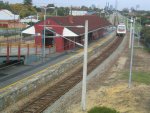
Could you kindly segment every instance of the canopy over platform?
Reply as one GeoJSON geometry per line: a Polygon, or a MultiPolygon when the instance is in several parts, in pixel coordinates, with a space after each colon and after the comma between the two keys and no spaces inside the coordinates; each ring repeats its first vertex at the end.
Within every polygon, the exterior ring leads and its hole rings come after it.
{"type": "Polygon", "coordinates": [[[21,32],[23,34],[28,34],[35,35],[35,28],[36,27],[32,26],[26,29],[21,32]]]}

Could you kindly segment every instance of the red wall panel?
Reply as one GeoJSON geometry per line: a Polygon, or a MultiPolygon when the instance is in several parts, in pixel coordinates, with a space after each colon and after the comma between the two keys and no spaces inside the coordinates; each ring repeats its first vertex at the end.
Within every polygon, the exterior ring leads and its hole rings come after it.
{"type": "MultiPolygon", "coordinates": [[[[47,27],[50,27],[48,28],[61,35],[62,35],[64,27],[61,26],[57,24],[57,23],[50,19],[47,19],[46,22],[47,27]]],[[[63,52],[64,50],[64,39],[62,37],[58,37],[54,39],[55,44],[54,44],[56,48],[56,52],[63,52]]],[[[42,35],[42,33],[44,29],[43,24],[44,26],[44,21],[43,21],[41,22],[40,22],[36,24],[35,25],[35,31],[36,33],[40,33],[42,35]]],[[[37,45],[42,44],[42,36],[37,36],[39,37],[36,36],[35,38],[35,42],[37,45]]]]}
{"type": "Polygon", "coordinates": [[[63,52],[64,50],[64,39],[62,37],[58,37],[56,38],[55,39],[56,44],[55,42],[56,52],[63,52]]]}

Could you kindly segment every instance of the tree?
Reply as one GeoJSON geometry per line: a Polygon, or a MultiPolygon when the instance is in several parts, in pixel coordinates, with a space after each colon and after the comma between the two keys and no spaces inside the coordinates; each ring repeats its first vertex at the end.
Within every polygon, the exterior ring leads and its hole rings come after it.
{"type": "Polygon", "coordinates": [[[149,49],[150,47],[150,27],[149,26],[147,27],[148,26],[144,27],[143,28],[141,32],[141,37],[144,41],[145,47],[146,45],[149,49]]]}
{"type": "Polygon", "coordinates": [[[93,10],[97,8],[96,7],[93,3],[91,6],[92,11],[93,10]]]}
{"type": "Polygon", "coordinates": [[[129,13],[129,9],[128,8],[124,8],[122,11],[125,13],[129,13]]]}
{"type": "Polygon", "coordinates": [[[24,5],[32,5],[32,0],[24,0],[24,5]]]}
{"type": "Polygon", "coordinates": [[[69,15],[69,8],[67,7],[59,7],[61,8],[57,8],[57,12],[59,16],[64,16],[69,15]]]}
{"type": "Polygon", "coordinates": [[[10,7],[12,12],[17,14],[21,16],[21,17],[25,17],[31,15],[36,14],[37,11],[36,10],[33,6],[29,5],[17,4],[10,4],[10,7]]]}
{"type": "Polygon", "coordinates": [[[88,7],[83,5],[82,7],[81,5],[81,10],[83,10],[87,11],[88,9],[88,7]]]}
{"type": "Polygon", "coordinates": [[[48,4],[47,7],[55,7],[55,5],[53,4],[48,4]]]}
{"type": "Polygon", "coordinates": [[[3,3],[2,1],[0,4],[0,9],[5,9],[10,10],[10,7],[8,2],[3,3]]]}
{"type": "Polygon", "coordinates": [[[135,12],[135,11],[134,7],[132,7],[130,8],[131,12],[135,12]]]}

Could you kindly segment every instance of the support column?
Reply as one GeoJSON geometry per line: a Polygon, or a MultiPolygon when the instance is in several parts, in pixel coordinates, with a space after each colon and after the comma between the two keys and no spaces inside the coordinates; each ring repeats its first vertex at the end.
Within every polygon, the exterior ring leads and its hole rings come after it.
{"type": "Polygon", "coordinates": [[[7,44],[7,60],[6,60],[8,64],[9,60],[9,44],[7,44]]]}
{"type": "Polygon", "coordinates": [[[29,44],[27,44],[27,54],[29,57],[29,44]]]}
{"type": "Polygon", "coordinates": [[[20,61],[21,49],[20,43],[18,46],[18,61],[20,61]]]}
{"type": "Polygon", "coordinates": [[[65,47],[64,43],[64,39],[60,37],[56,38],[55,39],[56,51],[57,52],[64,52],[64,45],[65,47]]]}

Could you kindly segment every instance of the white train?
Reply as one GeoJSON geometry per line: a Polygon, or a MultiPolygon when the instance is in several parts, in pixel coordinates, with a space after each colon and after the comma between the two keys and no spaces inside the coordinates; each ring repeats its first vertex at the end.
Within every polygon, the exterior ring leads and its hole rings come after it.
{"type": "Polygon", "coordinates": [[[124,37],[126,33],[126,28],[125,24],[121,23],[122,24],[118,24],[116,34],[117,36],[124,37]]]}

